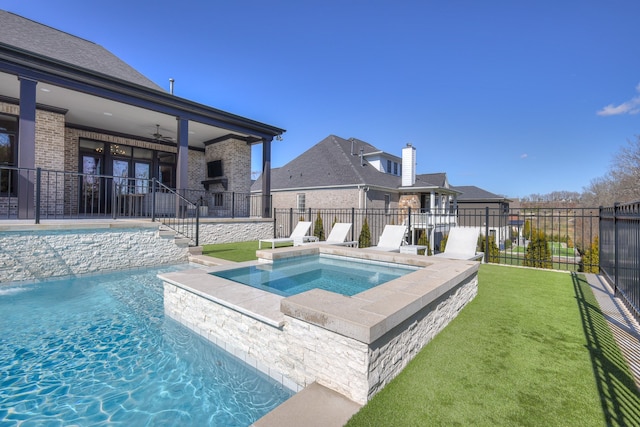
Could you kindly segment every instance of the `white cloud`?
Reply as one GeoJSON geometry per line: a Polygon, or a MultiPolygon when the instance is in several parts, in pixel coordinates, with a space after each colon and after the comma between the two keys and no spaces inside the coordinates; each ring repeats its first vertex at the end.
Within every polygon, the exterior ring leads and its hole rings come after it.
{"type": "Polygon", "coordinates": [[[521,154],[520,157],[522,159],[524,159],[528,157],[528,154],[524,153],[525,154],[521,154]]]}
{"type": "MultiPolygon", "coordinates": [[[[636,96],[625,102],[616,106],[612,104],[606,106],[597,112],[597,115],[603,116],[607,116],[625,114],[635,114],[640,113],[640,95],[636,95],[636,96]]],[[[640,84],[638,84],[635,89],[640,94],[640,84]]]]}

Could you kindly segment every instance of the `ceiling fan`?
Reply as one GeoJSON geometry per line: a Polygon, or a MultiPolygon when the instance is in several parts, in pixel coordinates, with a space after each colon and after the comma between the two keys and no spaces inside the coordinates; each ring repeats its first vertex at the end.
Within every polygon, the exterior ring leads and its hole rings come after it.
{"type": "Polygon", "coordinates": [[[160,125],[158,124],[156,124],[156,131],[152,135],[156,141],[165,141],[169,142],[173,141],[173,138],[168,136],[164,136],[159,132],[160,128],[159,130],[160,125]]]}

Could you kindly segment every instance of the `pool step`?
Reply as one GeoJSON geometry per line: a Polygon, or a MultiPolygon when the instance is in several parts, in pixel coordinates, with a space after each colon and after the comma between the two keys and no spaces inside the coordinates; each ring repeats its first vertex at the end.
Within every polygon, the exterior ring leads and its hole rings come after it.
{"type": "Polygon", "coordinates": [[[359,410],[361,406],[342,395],[319,384],[314,382],[253,424],[252,427],[297,427],[301,426],[310,427],[341,427],[359,410]]]}
{"type": "Polygon", "coordinates": [[[158,231],[158,237],[165,239],[173,239],[175,244],[179,247],[189,247],[191,242],[190,238],[183,237],[178,235],[175,231],[168,228],[161,227],[158,231]]]}

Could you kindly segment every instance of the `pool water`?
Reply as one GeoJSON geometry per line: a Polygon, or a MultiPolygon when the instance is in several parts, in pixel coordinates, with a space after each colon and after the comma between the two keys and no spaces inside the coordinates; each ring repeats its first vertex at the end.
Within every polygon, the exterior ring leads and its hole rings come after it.
{"type": "Polygon", "coordinates": [[[293,392],[164,315],[162,285],[156,274],[177,269],[173,267],[129,272],[18,286],[0,285],[0,425],[35,426],[89,425],[96,426],[248,426],[293,395],[293,392]]]}
{"type": "Polygon", "coordinates": [[[320,254],[320,255],[303,256],[274,261],[272,264],[262,264],[210,273],[211,274],[283,296],[290,296],[313,289],[321,289],[349,296],[359,293],[417,270],[418,268],[404,265],[388,263],[376,263],[363,261],[353,258],[320,254]]]}

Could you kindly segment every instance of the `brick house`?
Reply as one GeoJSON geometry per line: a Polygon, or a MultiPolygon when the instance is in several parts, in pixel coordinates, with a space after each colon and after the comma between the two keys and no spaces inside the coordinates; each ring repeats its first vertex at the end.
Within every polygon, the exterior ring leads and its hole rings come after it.
{"type": "MultiPolygon", "coordinates": [[[[7,218],[30,218],[33,214],[34,175],[29,171],[39,169],[72,173],[105,175],[144,180],[152,179],[172,189],[196,189],[204,191],[249,193],[251,184],[251,145],[262,144],[262,172],[269,177],[272,139],[280,137],[284,130],[173,95],[173,81],[169,92],[165,91],[102,46],[0,9],[0,169],[0,215],[7,218]]],[[[60,187],[43,191],[60,192],[52,198],[67,197],[71,205],[82,205],[82,198],[60,187]]],[[[72,191],[86,194],[87,178],[72,191]]],[[[149,193],[148,185],[136,186],[128,191],[149,193]]],[[[269,216],[271,209],[266,196],[261,214],[269,216]]],[[[270,180],[265,179],[261,192],[270,195],[270,180]]]]}
{"type": "MultiPolygon", "coordinates": [[[[302,214],[307,208],[320,209],[378,209],[387,211],[398,210],[399,214],[396,223],[407,222],[406,211],[410,206],[412,214],[411,224],[413,233],[420,230],[428,232],[429,240],[437,248],[439,242],[452,225],[458,225],[458,211],[461,207],[467,208],[494,204],[494,200],[500,199],[499,206],[508,205],[507,200],[477,187],[467,186],[459,187],[451,186],[445,173],[416,174],[416,148],[409,144],[403,148],[401,157],[383,151],[366,142],[354,138],[346,139],[334,135],[330,135],[282,167],[274,168],[271,175],[271,186],[273,205],[276,209],[292,209],[302,214]]],[[[252,192],[260,193],[262,185],[261,176],[252,186],[252,192]]]]}

